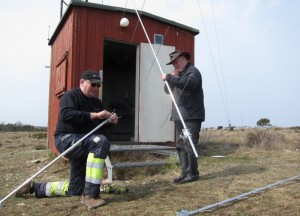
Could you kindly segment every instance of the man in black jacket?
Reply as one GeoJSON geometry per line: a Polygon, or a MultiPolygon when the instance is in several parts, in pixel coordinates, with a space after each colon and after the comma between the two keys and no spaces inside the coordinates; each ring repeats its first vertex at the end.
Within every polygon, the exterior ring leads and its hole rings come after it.
{"type": "MultiPolygon", "coordinates": [[[[169,54],[170,58],[170,62],[166,64],[168,65],[172,64],[175,69],[171,74],[162,73],[161,79],[168,82],[171,90],[182,117],[190,134],[192,142],[193,142],[195,149],[198,149],[199,135],[201,129],[201,125],[205,118],[204,98],[202,86],[202,78],[198,69],[189,62],[190,56],[189,52],[182,52],[177,50],[169,54]]],[[[172,115],[171,119],[174,121],[176,129],[176,146],[181,164],[181,175],[177,178],[173,179],[175,183],[185,183],[197,180],[199,179],[198,162],[192,147],[191,144],[183,131],[184,128],[173,102],[172,107],[172,115]]],[[[170,93],[168,91],[165,84],[165,89],[166,93],[170,93]]]]}
{"type": "MultiPolygon", "coordinates": [[[[104,205],[105,201],[100,198],[100,187],[102,180],[102,173],[104,161],[108,154],[110,149],[110,143],[103,134],[102,127],[86,139],[69,153],[66,156],[70,161],[71,168],[69,181],[44,182],[40,183],[30,182],[16,192],[16,196],[21,196],[27,193],[34,193],[37,198],[57,196],[73,196],[82,195],[81,202],[89,208],[95,208],[104,205]]],[[[92,70],[86,70],[83,74],[80,80],[80,87],[72,89],[64,93],[60,101],[60,107],[58,120],[55,132],[55,145],[59,152],[63,152],[91,131],[102,122],[114,114],[103,109],[102,101],[96,97],[101,85],[101,80],[98,73],[92,70]]],[[[117,124],[119,118],[115,114],[110,120],[110,124],[117,124]]]]}

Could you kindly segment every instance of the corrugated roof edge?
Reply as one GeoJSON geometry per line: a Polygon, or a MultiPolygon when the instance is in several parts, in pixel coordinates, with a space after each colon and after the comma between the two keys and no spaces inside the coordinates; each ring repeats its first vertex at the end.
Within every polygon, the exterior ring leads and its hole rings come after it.
{"type": "MultiPolygon", "coordinates": [[[[105,10],[114,11],[124,12],[124,10],[128,13],[132,13],[136,14],[135,10],[129,9],[123,9],[125,8],[111,6],[100,4],[85,2],[76,0],[72,0],[69,5],[66,11],[60,21],[49,41],[47,45],[51,45],[55,39],[59,31],[68,15],[71,11],[71,10],[74,6],[87,7],[105,10]]],[[[171,20],[166,19],[146,12],[138,10],[138,13],[143,16],[151,18],[171,25],[176,26],[191,32],[195,34],[196,35],[200,33],[198,29],[193,28],[176,22],[171,20]]]]}

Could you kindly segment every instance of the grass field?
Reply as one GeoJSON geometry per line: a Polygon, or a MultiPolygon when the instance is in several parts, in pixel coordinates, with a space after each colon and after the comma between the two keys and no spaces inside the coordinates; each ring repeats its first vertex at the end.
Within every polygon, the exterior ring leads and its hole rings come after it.
{"type": "MultiPolygon", "coordinates": [[[[37,199],[33,195],[23,198],[17,198],[13,196],[7,199],[0,210],[0,215],[122,215],[126,216],[143,215],[174,215],[183,210],[193,211],[201,208],[277,182],[291,177],[300,175],[300,128],[276,128],[274,129],[236,129],[232,131],[224,130],[213,130],[203,129],[200,137],[201,150],[198,162],[201,176],[199,181],[181,185],[172,183],[173,178],[180,174],[180,166],[173,165],[164,167],[146,168],[133,168],[124,170],[120,173],[114,173],[115,180],[113,186],[127,187],[129,192],[121,195],[109,194],[101,194],[102,198],[106,199],[108,205],[92,210],[88,210],[79,201],[80,197],[64,198],[66,197],[37,199]],[[225,156],[221,158],[210,157],[216,155],[225,156]]],[[[53,156],[46,148],[47,139],[44,135],[31,132],[1,132],[0,137],[0,195],[2,199],[43,167],[53,160],[53,156]]],[[[243,216],[254,215],[300,215],[300,180],[298,179],[249,197],[226,205],[211,209],[209,212],[200,213],[196,215],[239,215],[243,216]]],[[[61,159],[35,179],[36,182],[68,179],[70,165],[61,159]]]]}

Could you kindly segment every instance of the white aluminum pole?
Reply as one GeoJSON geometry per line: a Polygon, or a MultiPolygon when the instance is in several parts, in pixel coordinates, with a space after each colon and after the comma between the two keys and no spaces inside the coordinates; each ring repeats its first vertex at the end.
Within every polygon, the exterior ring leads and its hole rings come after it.
{"type": "Polygon", "coordinates": [[[79,140],[69,148],[65,151],[59,155],[52,161],[35,174],[28,179],[22,184],[5,197],[0,201],[0,207],[2,207],[2,203],[7,199],[14,194],[25,185],[40,174],[41,173],[53,164],[59,159],[64,156],[71,151],[76,147],[84,140],[89,136],[95,132],[97,130],[107,123],[112,117],[116,115],[115,112],[111,117],[104,121],[91,131],[79,140]]]}
{"type": "MultiPolygon", "coordinates": [[[[167,81],[165,81],[165,83],[167,87],[171,97],[174,105],[176,109],[182,123],[184,130],[183,128],[183,133],[184,137],[188,137],[188,139],[196,157],[197,159],[198,157],[198,155],[193,143],[192,138],[191,140],[191,135],[187,128],[180,111],[178,106],[173,95],[169,85],[167,81]]],[[[136,13],[143,29],[146,37],[150,46],[156,61],[160,70],[161,74],[163,74],[163,71],[160,64],[155,52],[152,45],[145,28],[138,12],[135,6],[134,0],[132,0],[133,4],[135,8],[136,13]]]]}

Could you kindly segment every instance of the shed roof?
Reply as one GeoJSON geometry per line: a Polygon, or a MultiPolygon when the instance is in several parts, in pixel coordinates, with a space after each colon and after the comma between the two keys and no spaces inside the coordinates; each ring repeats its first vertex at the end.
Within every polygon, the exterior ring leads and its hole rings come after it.
{"type": "MultiPolygon", "coordinates": [[[[119,12],[133,13],[134,14],[136,13],[135,10],[130,9],[126,9],[119,7],[111,6],[100,4],[85,2],[76,0],[72,0],[69,5],[66,11],[60,21],[49,41],[48,45],[52,45],[57,35],[61,29],[64,23],[72,9],[72,8],[77,6],[82,7],[93,8],[103,10],[119,12]]],[[[143,16],[150,18],[169,24],[183,29],[187,31],[189,31],[195,34],[195,35],[199,34],[199,30],[182,24],[178,23],[174,21],[163,18],[143,11],[138,10],[138,13],[143,16]]]]}

